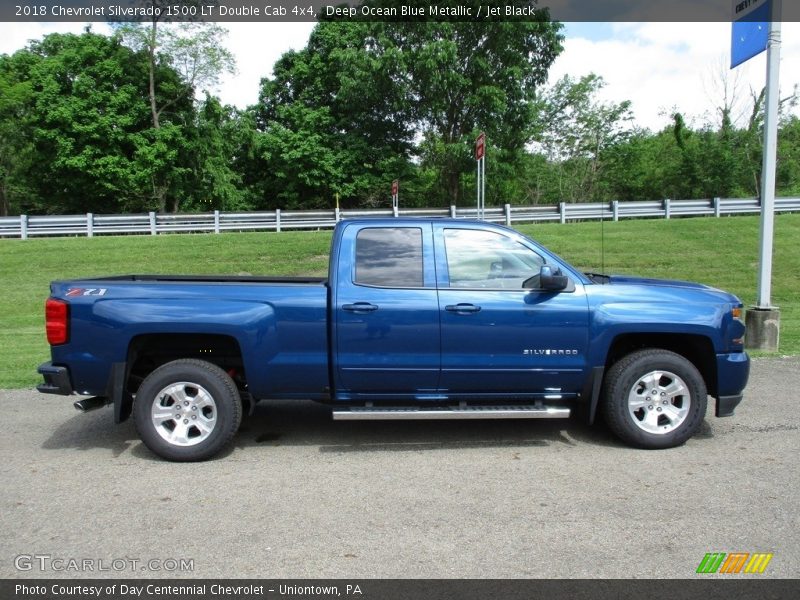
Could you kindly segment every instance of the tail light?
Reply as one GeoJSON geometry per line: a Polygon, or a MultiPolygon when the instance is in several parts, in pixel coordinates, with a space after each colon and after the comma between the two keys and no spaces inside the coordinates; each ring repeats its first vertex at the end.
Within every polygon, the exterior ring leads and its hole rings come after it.
{"type": "Polygon", "coordinates": [[[69,305],[65,302],[57,299],[49,298],[46,302],[45,317],[46,315],[46,328],[47,340],[50,345],[57,345],[67,343],[69,335],[68,327],[69,305]]]}

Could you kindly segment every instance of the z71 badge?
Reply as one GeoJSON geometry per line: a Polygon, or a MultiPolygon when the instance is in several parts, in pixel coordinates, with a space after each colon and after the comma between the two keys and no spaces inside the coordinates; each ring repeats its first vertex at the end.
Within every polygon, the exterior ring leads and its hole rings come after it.
{"type": "Polygon", "coordinates": [[[104,296],[108,290],[105,288],[70,288],[66,293],[66,297],[87,296],[104,296]]]}

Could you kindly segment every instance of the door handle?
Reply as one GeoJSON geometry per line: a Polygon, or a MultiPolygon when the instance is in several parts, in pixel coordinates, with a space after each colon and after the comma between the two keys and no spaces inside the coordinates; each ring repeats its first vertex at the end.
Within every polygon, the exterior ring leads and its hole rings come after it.
{"type": "Polygon", "coordinates": [[[460,303],[455,305],[447,305],[445,308],[446,311],[451,312],[463,314],[476,313],[480,311],[482,307],[471,304],[465,303],[460,303]]]}
{"type": "Polygon", "coordinates": [[[379,306],[366,302],[358,302],[353,304],[346,304],[342,305],[342,310],[350,312],[362,313],[366,313],[371,312],[378,310],[379,306]]]}

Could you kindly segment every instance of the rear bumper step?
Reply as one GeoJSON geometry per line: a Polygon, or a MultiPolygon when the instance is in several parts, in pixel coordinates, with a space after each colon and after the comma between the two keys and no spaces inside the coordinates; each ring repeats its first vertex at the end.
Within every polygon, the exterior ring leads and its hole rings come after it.
{"type": "Polygon", "coordinates": [[[44,383],[38,385],[37,390],[42,393],[65,395],[71,395],[73,392],[68,369],[63,366],[55,366],[50,362],[42,363],[36,371],[44,377],[44,383]]]}
{"type": "Polygon", "coordinates": [[[545,406],[481,406],[455,407],[430,408],[420,407],[353,407],[333,410],[333,420],[414,420],[437,419],[524,419],[547,418],[566,418],[570,416],[571,409],[567,407],[545,406]]]}

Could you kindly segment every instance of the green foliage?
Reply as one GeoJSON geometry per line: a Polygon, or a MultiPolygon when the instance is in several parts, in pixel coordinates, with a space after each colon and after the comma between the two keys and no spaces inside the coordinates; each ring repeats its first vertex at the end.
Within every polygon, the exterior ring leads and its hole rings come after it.
{"type": "MultiPolygon", "coordinates": [[[[324,21],[316,26],[305,48],[284,54],[261,84],[259,103],[243,111],[225,106],[207,91],[204,101],[195,101],[196,90],[214,85],[234,64],[222,41],[226,31],[214,24],[157,22],[121,25],[110,38],[95,34],[47,36],[12,55],[0,55],[0,214],[285,209],[332,207],[388,207],[391,180],[401,180],[401,207],[473,205],[475,196],[474,139],[481,130],[487,134],[486,195],[488,205],[595,201],[757,196],[760,192],[764,93],[752,93],[745,103],[726,87],[715,122],[694,123],[676,111],[671,125],[655,133],[632,126],[630,102],[600,99],[604,82],[596,75],[563,78],[546,87],[547,71],[561,49],[560,25],[546,21],[542,11],[538,21],[514,20],[411,22],[324,21]],[[731,118],[743,112],[745,123],[731,118]]],[[[797,91],[782,100],[777,182],[779,195],[797,195],[800,191],[800,124],[788,111],[797,101],[797,91]]],[[[365,0],[375,6],[394,4],[385,0],[365,0]]]]}
{"type": "MultiPolygon", "coordinates": [[[[425,142],[420,149],[422,164],[433,166],[439,171],[449,204],[459,204],[461,193],[460,176],[474,169],[472,154],[474,141],[480,131],[484,131],[491,146],[487,152],[487,161],[500,158],[495,149],[513,161],[531,140],[536,89],[546,81],[547,72],[561,50],[560,24],[546,21],[543,13],[539,21],[521,21],[393,23],[386,26],[387,32],[395,47],[401,48],[406,58],[409,101],[425,142]]],[[[500,202],[509,201],[502,189],[493,189],[494,195],[500,202]]]]}
{"type": "Polygon", "coordinates": [[[787,119],[781,130],[778,143],[777,187],[786,195],[795,196],[800,196],[800,118],[795,116],[787,119]]]}
{"type": "MultiPolygon", "coordinates": [[[[529,140],[535,89],[545,81],[547,70],[560,50],[559,25],[542,20],[531,22],[420,22],[416,23],[322,22],[316,27],[305,50],[286,53],[276,65],[274,78],[263,81],[258,116],[264,139],[262,157],[274,170],[276,200],[284,206],[330,204],[331,197],[338,193],[348,201],[370,206],[387,201],[388,182],[405,173],[422,181],[411,181],[403,205],[424,201],[414,190],[425,190],[424,199],[428,205],[458,203],[464,188],[462,176],[473,171],[472,145],[479,130],[486,130],[494,150],[516,160],[529,140]],[[420,164],[409,164],[415,138],[423,140],[416,150],[420,164]]],[[[493,190],[500,201],[508,201],[507,189],[493,190]]]]}
{"type": "Polygon", "coordinates": [[[147,123],[146,104],[142,103],[144,89],[136,71],[143,65],[140,58],[116,40],[87,32],[81,36],[54,34],[3,60],[12,64],[18,78],[16,84],[27,86],[31,92],[17,101],[18,126],[28,140],[35,159],[28,162],[23,176],[29,189],[35,191],[29,203],[20,202],[19,209],[34,212],[109,212],[120,203],[136,203],[142,196],[135,182],[143,177],[136,159],[137,147],[136,135],[147,123]]]}
{"type": "Polygon", "coordinates": [[[124,43],[136,51],[146,54],[155,71],[154,89],[157,118],[167,108],[181,99],[191,98],[195,89],[205,89],[217,87],[222,73],[235,72],[235,60],[231,52],[224,47],[223,41],[228,31],[216,23],[199,22],[161,23],[154,21],[150,23],[131,23],[117,24],[114,32],[123,39],[124,43]],[[158,76],[165,70],[175,72],[179,78],[158,76]]]}
{"type": "Polygon", "coordinates": [[[677,193],[676,185],[680,185],[679,172],[679,157],[674,136],[671,131],[663,131],[655,134],[635,129],[625,143],[609,146],[603,153],[603,167],[599,173],[598,192],[602,200],[638,200],[688,197],[677,193]]]}
{"type": "MultiPolygon", "coordinates": [[[[166,117],[183,105],[190,105],[196,87],[215,86],[223,72],[232,72],[236,69],[233,55],[223,46],[222,40],[228,31],[214,23],[202,22],[160,23],[155,17],[149,24],[137,23],[124,23],[116,27],[116,34],[133,48],[147,57],[148,96],[153,130],[145,137],[152,145],[145,159],[150,168],[150,179],[155,207],[162,212],[167,208],[167,197],[172,197],[171,212],[178,212],[183,195],[187,190],[185,174],[187,169],[172,162],[181,157],[189,159],[208,147],[190,149],[188,141],[172,144],[172,151],[164,151],[163,143],[182,137],[185,131],[175,129],[175,124],[165,126],[169,131],[161,132],[166,117]]],[[[222,173],[219,163],[209,159],[208,166],[214,172],[209,178],[218,184],[230,176],[222,173]]],[[[150,0],[151,6],[168,4],[162,0],[150,0]]],[[[185,116],[177,122],[185,126],[189,121],[185,116]]],[[[213,191],[219,194],[224,186],[213,191]]],[[[213,203],[215,199],[209,198],[206,202],[213,203]]],[[[230,196],[230,190],[225,190],[224,194],[230,196]]],[[[185,4],[194,5],[194,0],[185,4]]]]}
{"type": "MultiPolygon", "coordinates": [[[[577,81],[566,76],[542,94],[542,109],[536,153],[547,160],[528,172],[529,188],[535,191],[532,202],[634,200],[674,198],[750,197],[760,195],[761,147],[763,136],[763,94],[753,95],[749,121],[738,128],[731,120],[728,99],[720,109],[721,121],[717,126],[707,122],[698,128],[689,127],[679,111],[672,116],[673,126],[656,133],[630,127],[631,116],[629,102],[605,103],[596,100],[603,81],[592,74],[577,81]]],[[[779,140],[778,194],[790,195],[798,188],[797,152],[796,118],[784,115],[779,140]]],[[[785,99],[784,108],[792,106],[796,94],[785,99]]]]}
{"type": "Polygon", "coordinates": [[[305,49],[286,53],[275,65],[273,79],[263,79],[259,105],[254,112],[260,132],[257,141],[257,159],[265,165],[260,206],[266,208],[283,207],[287,208],[332,206],[337,193],[348,205],[357,199],[364,204],[379,205],[398,169],[403,167],[409,154],[411,134],[407,107],[402,106],[403,86],[398,84],[399,57],[395,50],[385,48],[379,24],[352,22],[324,22],[315,28],[305,49]]]}
{"type": "Polygon", "coordinates": [[[238,126],[238,112],[229,106],[222,106],[218,99],[207,94],[198,112],[197,125],[193,132],[195,136],[191,143],[193,157],[192,178],[195,184],[191,197],[187,199],[188,207],[205,211],[214,210],[240,210],[249,208],[246,191],[243,187],[241,175],[234,168],[234,157],[241,144],[241,133],[238,126]]]}
{"type": "MultiPolygon", "coordinates": [[[[87,32],[81,35],[50,35],[11,56],[0,56],[0,190],[3,210],[30,213],[135,212],[155,210],[238,208],[248,207],[246,190],[240,188],[241,175],[234,171],[233,157],[241,141],[237,112],[221,107],[218,100],[210,98],[196,111],[191,82],[212,82],[223,54],[183,76],[171,66],[175,61],[192,62],[192,52],[214,43],[220,32],[211,28],[201,28],[195,40],[174,40],[168,48],[173,54],[151,64],[147,48],[135,50],[121,44],[121,34],[108,37],[87,32]],[[157,84],[152,99],[149,73],[157,84]],[[157,107],[157,128],[153,116],[151,98],[157,107]]],[[[131,31],[145,32],[146,28],[132,26],[131,31]]]]}
{"type": "Polygon", "coordinates": [[[22,125],[26,116],[26,109],[32,102],[33,87],[30,81],[22,75],[27,68],[24,59],[15,60],[3,54],[0,58],[0,216],[7,216],[11,211],[18,212],[20,204],[30,201],[32,193],[25,176],[30,170],[34,162],[34,150],[26,128],[22,125]]]}
{"type": "Polygon", "coordinates": [[[600,196],[598,181],[604,165],[604,154],[608,149],[625,144],[631,135],[630,124],[633,118],[628,100],[618,103],[605,103],[598,100],[597,95],[604,85],[603,79],[594,74],[590,74],[578,80],[565,76],[540,95],[539,112],[536,123],[537,139],[555,173],[554,181],[558,187],[554,190],[556,199],[570,202],[594,200],[600,196]]]}

